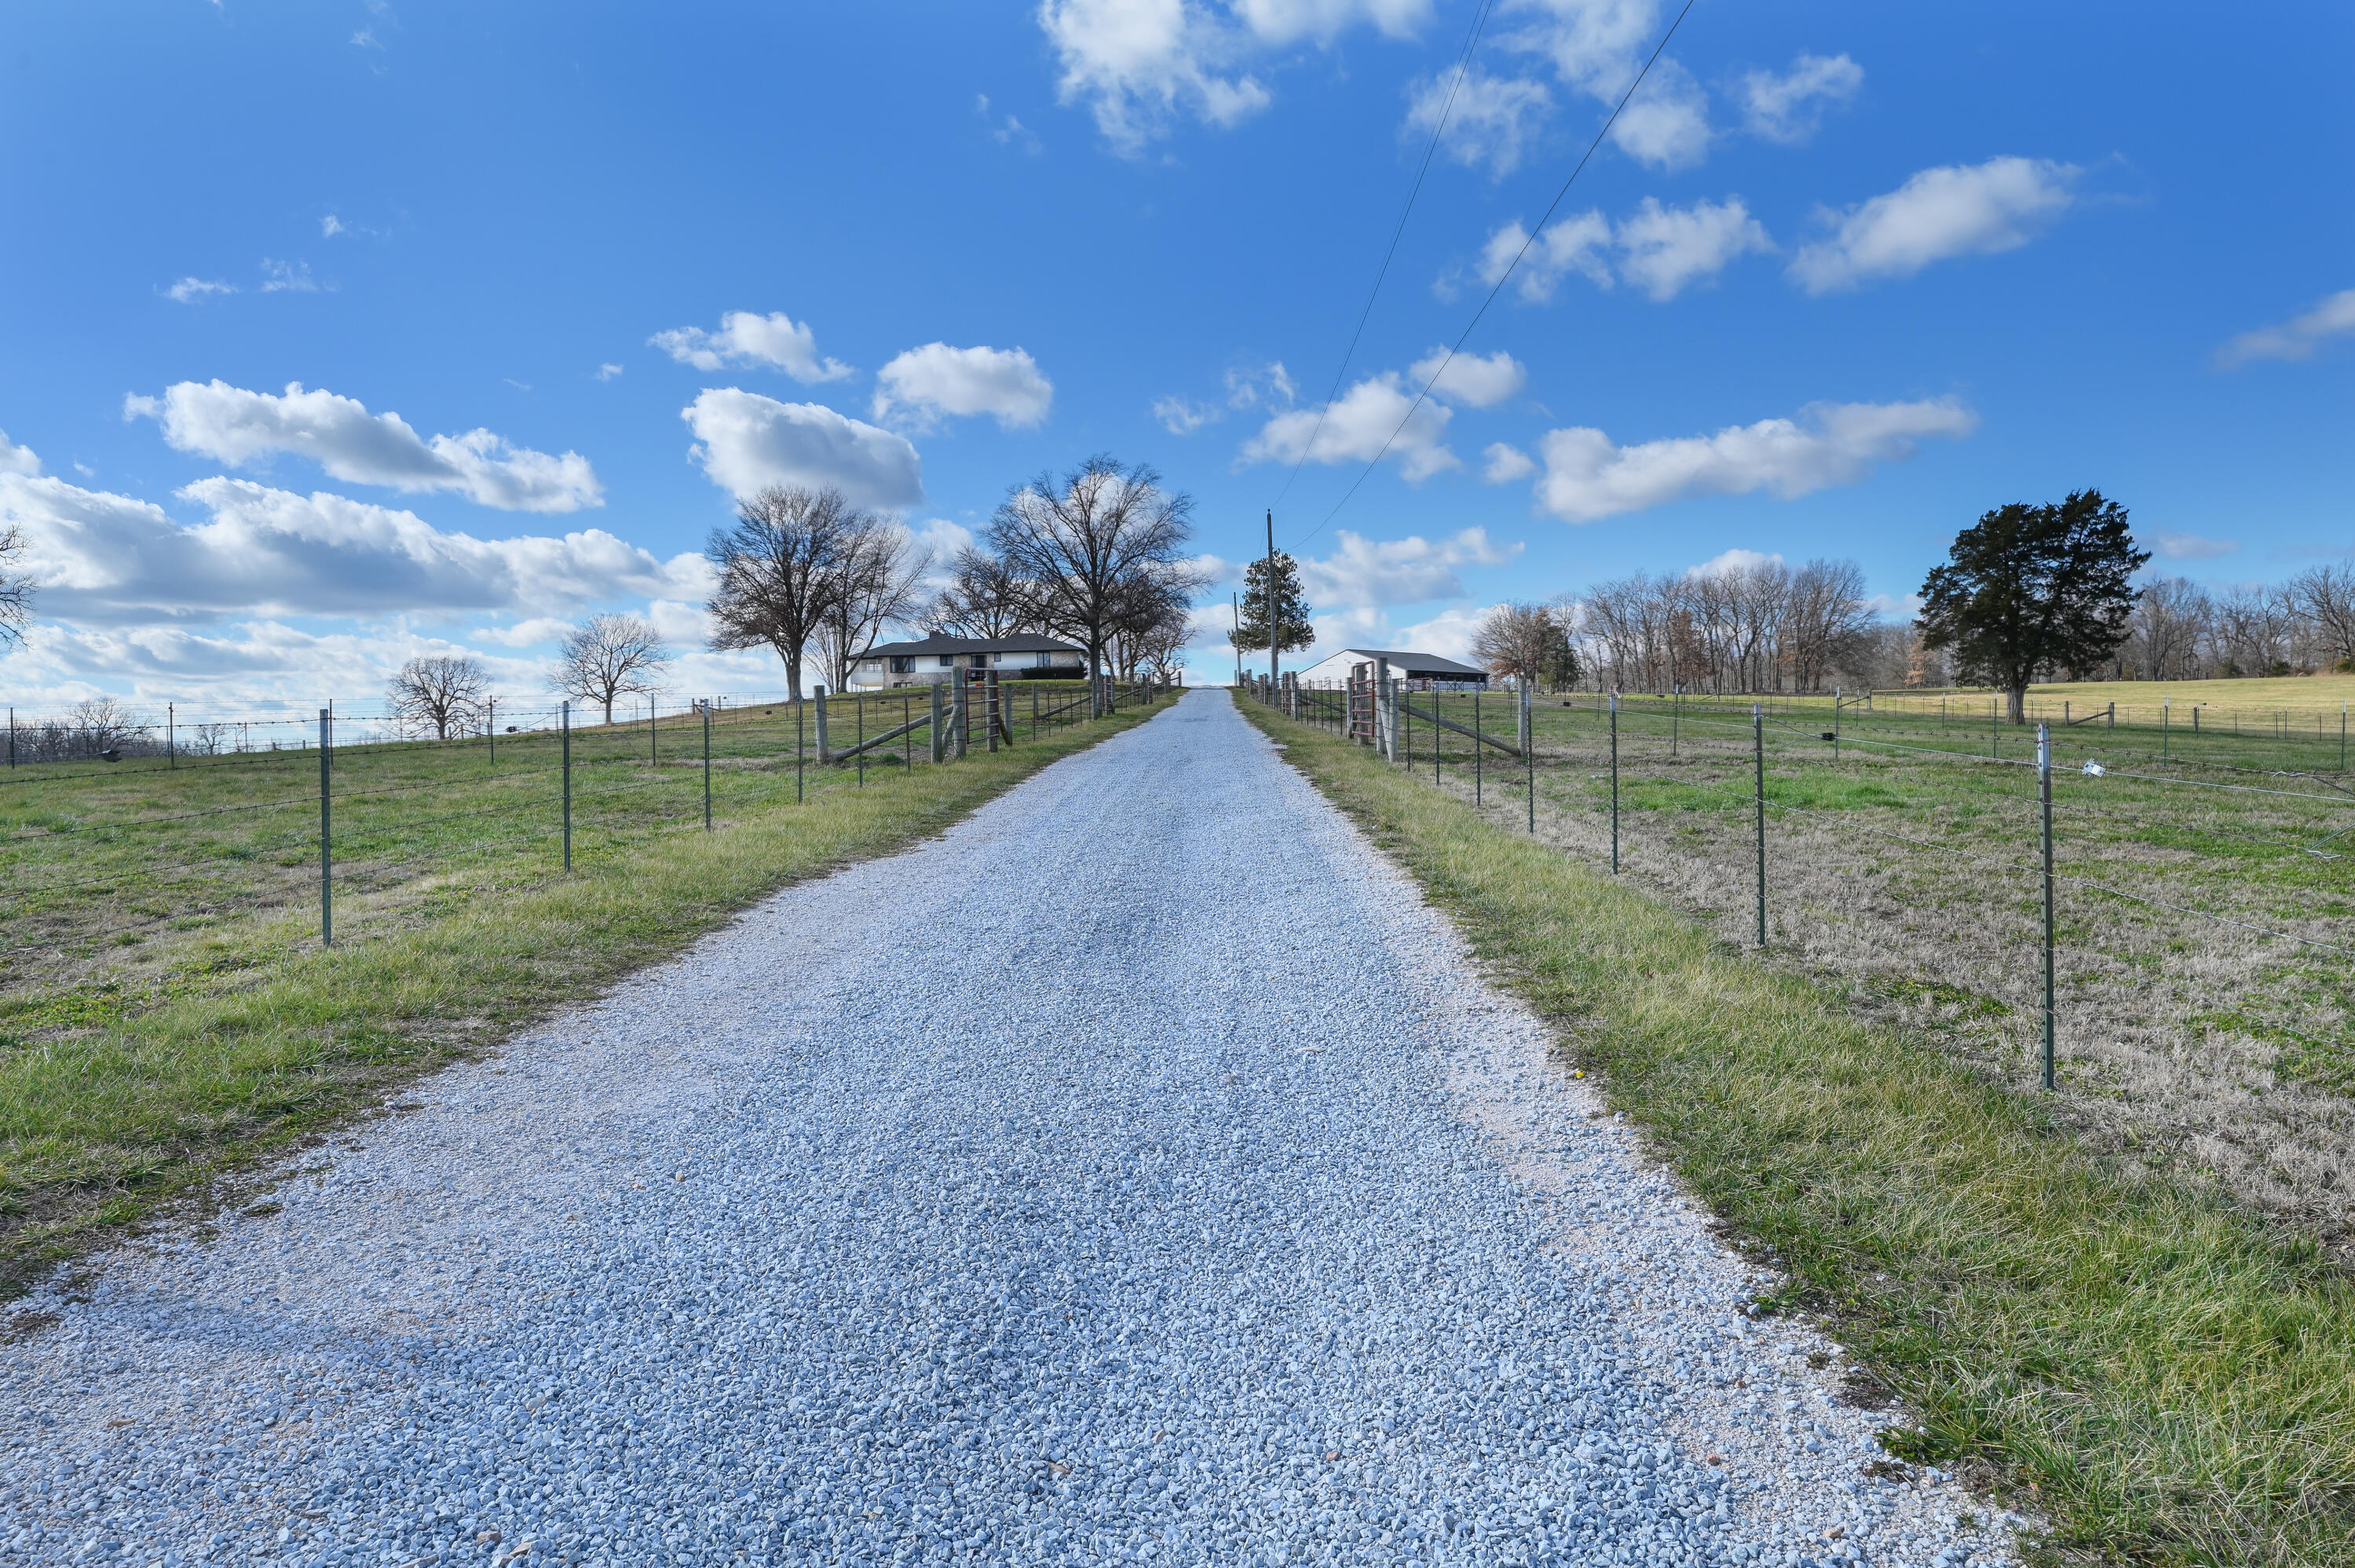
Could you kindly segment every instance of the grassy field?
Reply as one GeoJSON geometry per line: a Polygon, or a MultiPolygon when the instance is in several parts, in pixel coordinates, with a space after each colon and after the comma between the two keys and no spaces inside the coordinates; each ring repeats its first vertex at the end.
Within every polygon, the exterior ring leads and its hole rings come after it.
{"type": "MultiPolygon", "coordinates": [[[[2355,676],[2162,683],[2118,682],[2031,687],[2026,704],[2028,723],[2047,722],[2059,731],[2088,736],[2099,731],[2105,742],[2152,758],[2240,758],[2243,764],[2345,771],[2352,738],[2349,706],[2355,698],[2355,676]]],[[[1999,722],[2005,706],[2001,695],[1981,689],[1877,691],[1863,701],[1835,692],[1806,696],[1778,695],[1765,700],[1771,715],[1819,724],[1838,714],[1843,727],[1885,725],[1916,733],[1937,732],[1946,745],[1991,744],[2020,755],[2028,747],[2020,729],[1999,722]]],[[[1690,710],[1747,717],[1753,698],[1685,696],[1680,704],[1690,710]]]]}
{"type": "MultiPolygon", "coordinates": [[[[806,770],[797,786],[791,707],[734,709],[712,734],[712,833],[705,834],[701,726],[577,731],[572,739],[573,870],[562,869],[559,740],[544,734],[449,745],[388,745],[339,752],[334,775],[336,944],[319,940],[317,753],[252,753],[176,767],[54,768],[0,793],[0,927],[10,945],[0,977],[0,1288],[207,1180],[381,1103],[389,1089],[670,954],[776,887],[931,834],[1046,763],[1157,710],[1132,708],[1104,721],[1018,728],[1018,744],[934,768],[919,732],[915,761],[806,770]]],[[[898,699],[867,715],[870,733],[899,722],[898,699]]],[[[858,720],[837,702],[834,745],[847,745],[858,720]]]]}
{"type": "MultiPolygon", "coordinates": [[[[2210,737],[2161,761],[2145,735],[2104,726],[2056,733],[2056,1041],[2062,1115],[2103,1147],[2224,1183],[2242,1198],[2308,1226],[2341,1258],[2355,1264],[2355,797],[2334,772],[2267,772],[2277,741],[2210,737]]],[[[1768,956],[1838,991],[1852,1008],[1921,1030],[1978,1068],[2026,1086],[2039,1078],[2042,1022],[2041,841],[2031,739],[2004,728],[1990,758],[1987,733],[1941,730],[1935,715],[1849,709],[1835,720],[1783,713],[1765,723],[1768,956]]],[[[1625,698],[1619,720],[1617,835],[1622,871],[1736,944],[1754,942],[1756,880],[1753,739],[1747,713],[1625,698]]],[[[1537,706],[1537,836],[1585,865],[1608,867],[1614,833],[1610,717],[1589,693],[1537,706]]],[[[1492,817],[1528,828],[1519,764],[1493,752],[1479,791],[1492,817]]],[[[1446,735],[1437,776],[1459,798],[1475,794],[1468,741],[1446,735]]],[[[1432,726],[1416,720],[1404,736],[1423,780],[1433,779],[1432,726]]],[[[1481,707],[1488,732],[1511,735],[1510,699],[1481,707]]],[[[1445,716],[1469,723],[1470,697],[1439,697],[1445,716]]]]}
{"type": "Polygon", "coordinates": [[[2218,1186],[2090,1147],[2056,1116],[2054,1102],[2016,1090],[1923,1029],[1859,1016],[1841,993],[1752,959],[1701,923],[1514,827],[1523,797],[1489,816],[1369,752],[1245,701],[1245,712],[1291,747],[1286,755],[1407,867],[1455,918],[1499,979],[1559,1024],[1570,1059],[1594,1073],[1703,1198],[1752,1243],[1770,1247],[1793,1281],[1784,1304],[1823,1313],[1873,1375],[1913,1404],[1922,1425],[1891,1435],[1900,1452],[1977,1466],[1989,1485],[2053,1521],[2057,1555],[2158,1563],[2338,1564],[2355,1553],[2355,1286],[2312,1239],[2249,1212],[2218,1186]]]}

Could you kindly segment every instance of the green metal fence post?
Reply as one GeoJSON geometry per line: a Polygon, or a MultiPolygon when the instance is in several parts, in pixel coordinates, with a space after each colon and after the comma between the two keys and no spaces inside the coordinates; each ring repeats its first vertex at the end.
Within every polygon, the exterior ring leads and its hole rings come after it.
{"type": "Polygon", "coordinates": [[[1756,945],[1763,949],[1766,944],[1765,888],[1766,884],[1764,773],[1763,739],[1763,704],[1753,703],[1753,746],[1755,815],[1754,823],[1756,862],[1755,891],[1756,945]]]}
{"type": "Polygon", "coordinates": [[[711,699],[706,698],[698,701],[702,726],[704,824],[708,834],[713,830],[711,752],[711,699]]]}
{"type": "Polygon", "coordinates": [[[1611,868],[1614,875],[1620,870],[1619,837],[1618,694],[1614,690],[1610,696],[1609,711],[1610,753],[1611,828],[1611,868]]]}
{"type": "Polygon", "coordinates": [[[571,868],[571,816],[570,701],[560,702],[559,720],[561,756],[563,867],[568,873],[571,868]]]}
{"type": "Polygon", "coordinates": [[[2049,726],[2041,722],[2038,728],[2038,759],[2042,877],[2042,968],[2043,988],[2041,1072],[2043,1089],[2050,1091],[2055,1087],[2055,967],[2054,961],[2055,893],[2051,807],[2051,762],[2049,726]]]}
{"type": "Polygon", "coordinates": [[[1476,809],[1482,805],[1483,763],[1482,752],[1485,742],[1481,741],[1480,705],[1481,688],[1476,687],[1473,693],[1474,729],[1475,732],[1473,750],[1476,794],[1476,809]]]}
{"type": "Polygon", "coordinates": [[[321,846],[320,852],[322,946],[332,946],[331,817],[330,792],[332,740],[330,710],[323,707],[319,711],[320,794],[321,846]]]}

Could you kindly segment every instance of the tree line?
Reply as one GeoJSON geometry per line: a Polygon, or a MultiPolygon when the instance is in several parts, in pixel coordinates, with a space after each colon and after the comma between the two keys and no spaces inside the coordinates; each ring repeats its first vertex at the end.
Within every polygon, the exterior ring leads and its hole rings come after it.
{"type": "Polygon", "coordinates": [[[2151,557],[2134,544],[2126,508],[2089,489],[2049,504],[2015,503],[1990,510],[1960,534],[1922,587],[1923,612],[1910,625],[1877,621],[1855,561],[1816,560],[1792,569],[1771,560],[1681,574],[1633,574],[1542,602],[1505,603],[1489,612],[1474,637],[1472,658],[1494,676],[1530,679],[1546,687],[1753,695],[1984,684],[2007,693],[2014,722],[2024,722],[2028,686],[2055,679],[2186,679],[2355,671],[2355,565],[2316,565],[2276,586],[2206,590],[2178,577],[2135,581],[2151,557]]]}

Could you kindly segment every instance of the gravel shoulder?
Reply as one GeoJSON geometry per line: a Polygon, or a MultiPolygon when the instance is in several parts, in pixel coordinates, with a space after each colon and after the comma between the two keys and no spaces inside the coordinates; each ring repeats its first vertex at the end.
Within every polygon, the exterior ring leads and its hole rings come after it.
{"type": "Polygon", "coordinates": [[[1552,1065],[1544,1027],[1484,984],[1444,919],[1212,689],[1023,784],[931,843],[778,894],[678,960],[421,1087],[421,1109],[363,1126],[212,1235],[111,1253],[80,1281],[21,1301],[0,1364],[0,1561],[49,1563],[2009,1563],[2010,1535],[1946,1477],[1880,1464],[1876,1414],[1841,1403],[1838,1354],[1799,1327],[1742,1312],[1764,1285],[1587,1088],[1552,1065]]]}

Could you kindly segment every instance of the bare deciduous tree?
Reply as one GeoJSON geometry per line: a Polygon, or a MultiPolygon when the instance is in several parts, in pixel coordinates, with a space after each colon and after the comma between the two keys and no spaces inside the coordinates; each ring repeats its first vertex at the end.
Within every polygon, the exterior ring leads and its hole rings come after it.
{"type": "Polygon", "coordinates": [[[389,701],[395,714],[404,724],[421,729],[431,725],[438,740],[448,740],[452,728],[467,723],[488,695],[487,676],[480,664],[471,656],[411,657],[388,683],[389,701]]]}
{"type": "Polygon", "coordinates": [[[102,696],[78,701],[70,710],[69,722],[80,738],[84,756],[96,756],[119,748],[144,734],[149,727],[137,722],[113,696],[102,696]]]}
{"type": "Polygon", "coordinates": [[[623,694],[660,690],[662,675],[672,656],[651,624],[636,616],[611,613],[598,615],[570,635],[560,645],[553,685],[561,695],[602,705],[605,724],[613,724],[614,701],[623,694]]]}
{"type": "Polygon", "coordinates": [[[785,665],[791,697],[801,699],[803,665],[812,644],[831,615],[843,581],[843,560],[854,511],[840,490],[773,485],[740,503],[735,524],[713,533],[704,551],[720,579],[708,607],[716,625],[709,645],[722,651],[767,646],[776,652],[785,665]]]}
{"type": "Polygon", "coordinates": [[[1106,650],[1124,618],[1135,616],[1140,600],[1182,568],[1180,552],[1190,537],[1191,497],[1162,488],[1158,474],[1147,464],[1125,466],[1101,453],[1060,477],[1046,472],[1013,490],[993,517],[988,540],[1018,578],[1040,625],[1082,644],[1092,677],[1103,669],[1106,650]]]}
{"type": "Polygon", "coordinates": [[[2342,667],[2355,665],[2355,561],[2340,565],[2312,568],[2290,579],[2286,593],[2294,609],[2305,619],[2310,639],[2331,664],[2342,667]]]}
{"type": "Polygon", "coordinates": [[[194,728],[195,748],[198,754],[208,756],[220,754],[237,727],[233,723],[222,721],[209,721],[197,723],[194,728]]]}
{"type": "Polygon", "coordinates": [[[33,589],[29,580],[8,570],[25,548],[22,532],[15,527],[0,528],[0,649],[22,640],[22,634],[30,618],[33,589]]]}
{"type": "Polygon", "coordinates": [[[921,581],[931,566],[931,554],[916,545],[901,524],[854,508],[845,515],[845,530],[833,571],[826,607],[813,637],[832,688],[838,692],[847,684],[851,672],[888,625],[913,619],[922,602],[921,581]]]}
{"type": "Polygon", "coordinates": [[[1178,561],[1141,566],[1130,573],[1109,626],[1108,656],[1117,679],[1135,681],[1148,666],[1166,670],[1190,637],[1193,597],[1209,581],[1206,573],[1190,562],[1178,561]]]}
{"type": "Polygon", "coordinates": [[[1035,613],[1022,591],[1022,582],[1001,556],[968,546],[954,557],[952,578],[927,606],[921,618],[923,627],[934,633],[970,638],[996,638],[1038,630],[1035,613]]]}

